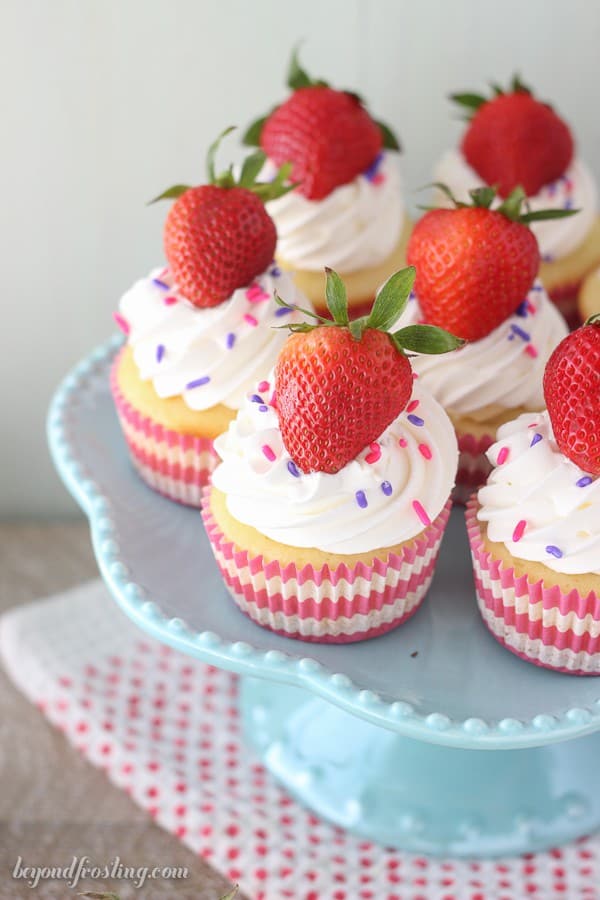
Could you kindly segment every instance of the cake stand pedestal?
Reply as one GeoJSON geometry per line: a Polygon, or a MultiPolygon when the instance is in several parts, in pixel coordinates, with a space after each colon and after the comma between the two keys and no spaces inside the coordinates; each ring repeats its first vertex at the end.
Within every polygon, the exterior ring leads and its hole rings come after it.
{"type": "Polygon", "coordinates": [[[120,342],[114,340],[93,352],[63,382],[51,403],[48,424],[51,452],[62,478],[88,516],[99,568],[116,602],[139,627],[173,648],[244,676],[239,699],[247,738],[268,768],[289,791],[318,814],[359,835],[413,852],[474,857],[530,852],[568,841],[600,827],[600,679],[575,677],[539,669],[509,654],[488,634],[477,612],[462,510],[453,510],[430,594],[416,615],[399,629],[374,640],[345,646],[308,644],[275,635],[254,624],[239,611],[224,588],[197,511],[179,506],[151,492],[133,471],[111,401],[108,372],[120,342]]]}

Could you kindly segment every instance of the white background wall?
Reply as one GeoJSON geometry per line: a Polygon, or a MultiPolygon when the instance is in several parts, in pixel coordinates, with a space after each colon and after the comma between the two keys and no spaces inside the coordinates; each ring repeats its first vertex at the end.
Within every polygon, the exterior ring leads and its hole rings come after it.
{"type": "Polygon", "coordinates": [[[505,82],[516,69],[573,124],[580,149],[600,178],[600,2],[591,0],[251,0],[0,0],[1,248],[0,400],[3,424],[0,451],[0,516],[51,515],[73,512],[75,508],[54,473],[45,447],[44,418],[53,388],[70,366],[113,331],[111,315],[120,294],[133,280],[161,261],[161,226],[166,207],[145,207],[146,201],[171,183],[202,180],[205,147],[225,125],[246,123],[285,96],[284,75],[291,44],[304,37],[302,56],[308,70],[340,87],[359,89],[375,114],[396,126],[405,146],[404,172],[411,205],[419,202],[413,190],[430,180],[430,165],[446,145],[457,140],[461,127],[445,97],[452,89],[482,89],[489,78],[505,82]]]}

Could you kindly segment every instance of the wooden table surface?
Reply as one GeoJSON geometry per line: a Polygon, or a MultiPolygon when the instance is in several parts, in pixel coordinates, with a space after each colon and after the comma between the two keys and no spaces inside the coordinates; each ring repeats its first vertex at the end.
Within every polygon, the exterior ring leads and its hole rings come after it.
{"type": "MultiPolygon", "coordinates": [[[[88,764],[15,688],[0,667],[0,900],[19,900],[23,898],[67,900],[82,891],[118,890],[121,900],[166,898],[178,900],[216,900],[232,888],[230,884],[178,841],[154,824],[125,794],[112,785],[102,773],[88,764]],[[63,882],[41,881],[35,890],[11,876],[19,855],[27,865],[68,866],[73,856],[88,856],[97,864],[108,864],[118,855],[125,866],[186,866],[190,870],[188,879],[150,882],[140,891],[123,881],[109,886],[91,880],[71,890],[63,882]]],[[[12,606],[57,592],[97,575],[86,523],[0,523],[0,613],[12,606]]]]}

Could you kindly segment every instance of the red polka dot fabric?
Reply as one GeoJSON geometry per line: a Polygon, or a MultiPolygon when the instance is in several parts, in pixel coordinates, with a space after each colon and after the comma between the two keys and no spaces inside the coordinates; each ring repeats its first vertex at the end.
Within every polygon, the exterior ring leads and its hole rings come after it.
{"type": "Polygon", "coordinates": [[[233,881],[253,900],[477,900],[600,900],[600,835],[549,852],[509,859],[472,861],[428,859],[385,848],[349,835],[310,814],[287,795],[243,743],[237,707],[237,677],[184,656],[144,636],[123,615],[98,581],[59,596],[9,612],[0,621],[0,655],[12,680],[74,746],[160,824],[233,881]]]}

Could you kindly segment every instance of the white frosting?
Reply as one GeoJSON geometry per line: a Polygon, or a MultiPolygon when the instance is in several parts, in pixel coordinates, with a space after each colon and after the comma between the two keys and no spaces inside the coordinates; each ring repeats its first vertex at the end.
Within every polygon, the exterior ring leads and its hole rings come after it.
{"type": "Polygon", "coordinates": [[[248,400],[225,432],[215,442],[215,448],[222,461],[212,475],[213,484],[226,495],[227,508],[234,518],[278,542],[295,547],[315,547],[323,551],[341,554],[366,552],[405,541],[421,532],[426,527],[413,506],[413,501],[419,502],[432,522],[440,513],[453,487],[458,458],[456,439],[449,419],[437,402],[416,384],[410,406],[386,429],[377,442],[381,451],[379,459],[368,463],[369,446],[335,475],[317,472],[295,475],[289,470],[291,459],[283,444],[276,412],[272,407],[248,400]],[[360,506],[363,499],[358,492],[363,492],[367,507],[360,506]]]}
{"type": "Polygon", "coordinates": [[[600,574],[600,478],[593,479],[562,454],[556,445],[548,413],[544,411],[537,414],[524,414],[499,428],[496,442],[486,454],[494,467],[486,485],[479,492],[480,509],[477,518],[488,523],[487,534],[491,541],[503,543],[514,557],[542,563],[556,572],[568,574],[600,574]],[[521,520],[526,523],[520,540],[513,541],[514,529],[521,520]],[[498,465],[499,453],[505,461],[498,465]]]}
{"type": "MultiPolygon", "coordinates": [[[[563,219],[547,220],[532,223],[531,228],[538,241],[541,255],[544,262],[562,258],[574,250],[583,242],[591,228],[597,213],[597,188],[595,180],[587,166],[578,158],[574,158],[565,174],[556,181],[544,186],[538,194],[527,199],[532,211],[551,208],[572,209],[580,210],[577,214],[563,219]]],[[[459,149],[450,149],[443,155],[434,170],[434,180],[446,184],[460,201],[469,201],[469,190],[483,186],[484,182],[468,164],[459,149]]],[[[448,205],[448,198],[440,192],[435,198],[443,205],[448,205]]],[[[502,203],[500,197],[494,205],[502,203]]]]}
{"type": "MultiPolygon", "coordinates": [[[[489,406],[505,409],[522,406],[534,410],[544,408],[542,381],[545,365],[554,348],[567,335],[567,327],[561,315],[549,300],[540,282],[536,280],[519,311],[511,316],[484,338],[465,344],[461,349],[448,354],[417,356],[410,361],[421,382],[450,413],[485,420],[490,413],[489,406]]],[[[417,299],[413,298],[394,328],[403,327],[421,321],[422,314],[417,299]]]]}
{"type": "Polygon", "coordinates": [[[192,410],[205,410],[221,403],[234,410],[240,407],[247,391],[264,375],[270,371],[288,334],[287,330],[278,330],[274,327],[303,319],[303,315],[292,312],[282,312],[273,299],[274,290],[287,302],[309,309],[311,304],[297,289],[289,276],[273,264],[247,288],[237,289],[228,300],[214,307],[200,308],[192,304],[173,286],[166,290],[154,280],[170,281],[158,268],[136,283],[121,299],[119,310],[129,326],[128,338],[142,380],[151,380],[159,397],[166,398],[180,395],[192,410]],[[195,387],[187,387],[204,377],[211,380],[195,387]],[[176,303],[165,303],[165,298],[176,298],[176,303]]]}
{"type": "MultiPolygon", "coordinates": [[[[405,216],[397,154],[384,151],[377,166],[358,176],[354,180],[335,189],[323,200],[309,200],[296,190],[266,204],[267,209],[276,224],[278,236],[277,252],[279,257],[298,269],[319,271],[328,265],[344,274],[379,264],[390,254],[398,242],[403,226],[405,216]]],[[[269,160],[264,171],[264,178],[274,174],[275,166],[269,160]]]]}

